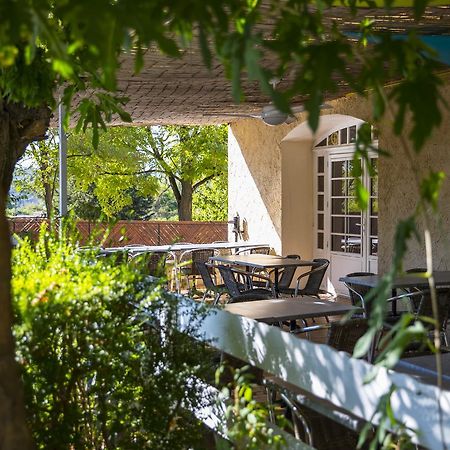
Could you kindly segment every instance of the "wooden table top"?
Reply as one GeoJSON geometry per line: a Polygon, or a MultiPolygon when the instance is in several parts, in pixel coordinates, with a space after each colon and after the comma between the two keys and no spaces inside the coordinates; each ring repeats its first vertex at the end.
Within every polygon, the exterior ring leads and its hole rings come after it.
{"type": "Polygon", "coordinates": [[[290,267],[300,267],[304,266],[308,267],[313,265],[313,261],[291,258],[274,255],[254,254],[248,255],[220,255],[209,258],[211,260],[217,262],[228,264],[245,266],[264,269],[290,267]]]}
{"type": "Polygon", "coordinates": [[[351,305],[342,304],[330,301],[319,300],[315,298],[303,296],[305,297],[295,297],[287,299],[272,299],[233,303],[227,304],[224,309],[229,312],[250,318],[259,321],[269,323],[274,323],[287,320],[304,319],[319,317],[339,315],[343,315],[351,311],[357,311],[359,310],[351,305]]]}

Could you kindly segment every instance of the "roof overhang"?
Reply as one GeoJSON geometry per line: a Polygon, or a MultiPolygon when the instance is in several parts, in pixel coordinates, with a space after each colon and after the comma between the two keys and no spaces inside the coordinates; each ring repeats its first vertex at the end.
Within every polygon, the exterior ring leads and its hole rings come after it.
{"type": "MultiPolygon", "coordinates": [[[[233,100],[231,83],[225,76],[223,66],[217,61],[209,71],[205,66],[197,46],[192,46],[179,58],[169,58],[154,48],[149,49],[144,56],[145,64],[141,72],[137,76],[133,72],[134,63],[131,54],[123,58],[118,79],[119,91],[130,100],[125,109],[131,114],[134,124],[141,125],[172,124],[212,124],[227,123],[240,119],[233,114],[259,114],[263,106],[271,100],[262,93],[258,83],[243,80],[244,101],[237,105],[233,100]]],[[[414,26],[422,35],[450,35],[450,5],[428,7],[420,23],[414,21],[411,8],[392,8],[388,15],[384,9],[359,9],[356,18],[349,19],[348,8],[338,7],[332,8],[325,19],[330,23],[334,21],[345,31],[350,33],[358,31],[358,22],[364,17],[374,19],[376,29],[387,29],[400,33],[404,33],[414,26]]],[[[331,95],[326,95],[326,101],[341,97],[350,92],[349,86],[339,82],[339,89],[331,95]]],[[[287,75],[277,87],[282,91],[291,81],[287,75]]],[[[261,25],[268,34],[271,23],[261,25]]],[[[292,103],[301,103],[304,98],[294,98],[292,103]]],[[[116,119],[113,124],[118,125],[120,121],[116,119]]]]}

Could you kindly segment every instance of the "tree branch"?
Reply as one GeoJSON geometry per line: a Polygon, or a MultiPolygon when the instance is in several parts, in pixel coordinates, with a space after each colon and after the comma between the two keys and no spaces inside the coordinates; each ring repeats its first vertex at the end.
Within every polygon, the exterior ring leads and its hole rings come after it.
{"type": "Polygon", "coordinates": [[[67,155],[67,158],[82,157],[89,157],[93,155],[92,151],[91,153],[83,154],[73,154],[67,155]]]}
{"type": "Polygon", "coordinates": [[[165,174],[165,172],[160,170],[154,169],[150,169],[146,170],[133,172],[110,172],[108,171],[102,172],[98,174],[99,176],[106,175],[130,176],[140,175],[152,173],[158,173],[165,174]]]}
{"type": "Polygon", "coordinates": [[[193,185],[193,191],[194,191],[202,185],[209,181],[210,180],[221,174],[220,171],[219,173],[215,173],[210,175],[199,181],[193,185]]]}
{"type": "Polygon", "coordinates": [[[176,182],[176,180],[173,174],[166,174],[168,178],[173,192],[177,202],[178,204],[181,200],[181,195],[180,191],[176,182]]]}

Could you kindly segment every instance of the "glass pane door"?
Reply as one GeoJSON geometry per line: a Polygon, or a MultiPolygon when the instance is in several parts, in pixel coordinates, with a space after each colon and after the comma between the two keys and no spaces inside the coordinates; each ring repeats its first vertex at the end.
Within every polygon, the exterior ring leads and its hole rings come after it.
{"type": "Polygon", "coordinates": [[[325,228],[324,229],[325,221],[325,157],[320,155],[317,159],[317,168],[316,191],[316,207],[317,211],[316,224],[316,248],[320,250],[324,250],[325,246],[325,240],[324,236],[325,228]]]}
{"type": "Polygon", "coordinates": [[[375,171],[374,175],[370,177],[370,193],[369,216],[369,228],[368,232],[369,236],[369,255],[376,257],[378,253],[378,182],[377,159],[372,157],[371,164],[375,171]]]}
{"type": "Polygon", "coordinates": [[[358,255],[362,256],[363,249],[362,246],[362,212],[359,210],[356,198],[355,185],[355,181],[351,175],[353,163],[351,159],[331,160],[331,209],[330,213],[331,225],[331,251],[345,254],[358,255]]]}

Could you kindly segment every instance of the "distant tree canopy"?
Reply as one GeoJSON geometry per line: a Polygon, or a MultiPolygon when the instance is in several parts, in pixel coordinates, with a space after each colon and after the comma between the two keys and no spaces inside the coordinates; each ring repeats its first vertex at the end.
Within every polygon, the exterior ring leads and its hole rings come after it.
{"type": "Polygon", "coordinates": [[[226,183],[210,184],[217,177],[226,177],[227,167],[227,130],[225,126],[159,126],[150,128],[142,127],[113,127],[101,135],[97,150],[92,147],[92,138],[89,133],[73,134],[68,138],[69,158],[69,169],[78,188],[85,192],[91,189],[97,198],[103,212],[112,216],[132,206],[142,208],[136,202],[138,198],[154,198],[156,203],[163,198],[168,185],[176,201],[179,220],[192,220],[192,206],[195,193],[202,187],[202,195],[197,196],[197,211],[201,205],[205,210],[202,218],[211,214],[210,220],[223,215],[226,210],[226,183]],[[208,199],[208,190],[214,188],[222,202],[215,201],[212,208],[208,199]],[[216,207],[221,210],[215,212],[216,207]]]}
{"type": "MultiPolygon", "coordinates": [[[[227,220],[227,130],[225,126],[213,126],[193,127],[169,126],[148,128],[138,127],[112,127],[100,136],[98,147],[94,150],[91,132],[69,134],[68,143],[69,207],[80,218],[93,220],[104,216],[120,219],[148,219],[213,220],[227,220]]],[[[24,161],[18,165],[13,187],[16,194],[16,203],[20,204],[23,197],[39,198],[44,203],[47,218],[53,216],[53,199],[56,189],[58,162],[58,143],[52,131],[47,140],[31,144],[26,152],[24,161]]],[[[29,210],[30,206],[25,204],[19,210],[29,210]]]]}
{"type": "Polygon", "coordinates": [[[28,211],[38,210],[39,204],[30,204],[30,197],[34,200],[42,201],[46,218],[52,218],[54,211],[54,197],[57,189],[58,171],[58,144],[56,130],[49,130],[46,140],[32,142],[27,148],[23,158],[17,166],[13,183],[13,192],[20,194],[15,200],[10,201],[11,211],[17,210],[28,211]],[[25,203],[21,209],[18,203],[25,203]]]}

